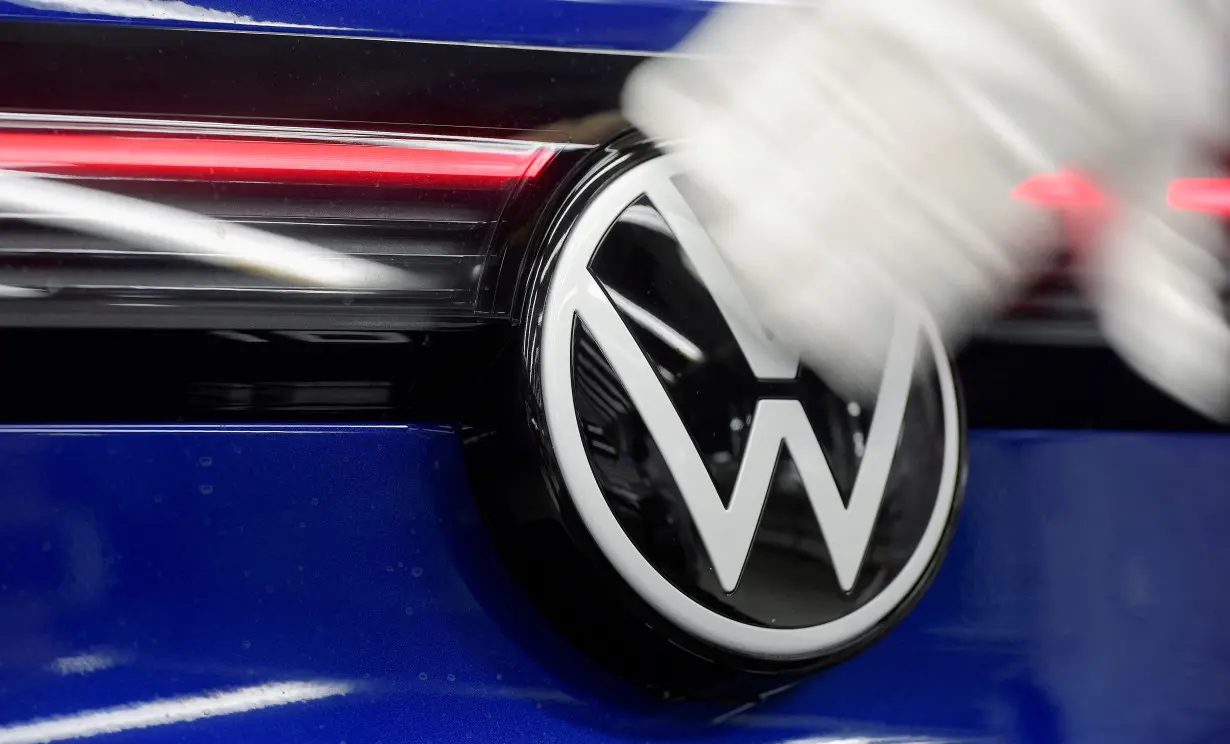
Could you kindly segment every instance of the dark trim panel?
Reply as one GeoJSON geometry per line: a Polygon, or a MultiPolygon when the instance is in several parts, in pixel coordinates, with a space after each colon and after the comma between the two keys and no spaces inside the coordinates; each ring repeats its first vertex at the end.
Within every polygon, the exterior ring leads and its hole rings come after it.
{"type": "MultiPolygon", "coordinates": [[[[475,327],[426,331],[384,330],[311,332],[238,330],[198,331],[0,328],[0,346],[7,362],[0,369],[0,423],[92,423],[362,421],[430,420],[479,426],[497,400],[517,387],[516,373],[497,362],[504,351],[519,350],[522,332],[517,324],[502,320],[475,327]]],[[[1140,379],[1105,347],[1073,348],[974,343],[957,357],[970,428],[1076,429],[1223,432],[1227,429],[1196,415],[1140,379]]]]}
{"type": "Polygon", "coordinates": [[[490,365],[510,336],[508,324],[493,324],[460,330],[414,331],[220,331],[0,329],[0,343],[7,363],[0,368],[0,423],[107,423],[369,421],[472,421],[483,389],[504,383],[490,376],[490,365]]]}
{"type": "Polygon", "coordinates": [[[963,379],[967,417],[970,428],[1021,429],[1067,429],[1226,432],[1227,428],[1190,410],[1141,378],[1106,345],[1056,345],[974,342],[958,356],[958,368],[963,379]]]}
{"type": "Polygon", "coordinates": [[[600,143],[607,135],[625,78],[643,58],[636,55],[234,32],[214,32],[87,24],[4,22],[0,24],[0,111],[208,119],[260,123],[373,126],[412,133],[448,130],[458,134],[496,136],[532,133],[545,140],[600,143]]]}

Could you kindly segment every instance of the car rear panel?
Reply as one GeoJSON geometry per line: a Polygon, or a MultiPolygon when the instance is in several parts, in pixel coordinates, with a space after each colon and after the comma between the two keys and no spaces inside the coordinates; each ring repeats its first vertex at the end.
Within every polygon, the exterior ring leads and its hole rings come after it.
{"type": "Polygon", "coordinates": [[[283,234],[431,278],[431,285],[390,293],[328,292],[204,264],[189,254],[126,252],[115,241],[7,214],[0,221],[0,285],[56,291],[0,299],[0,347],[7,351],[0,407],[0,744],[99,736],[106,740],[361,742],[445,741],[1030,742],[1218,742],[1230,737],[1230,632],[1223,628],[1230,438],[1136,379],[1103,345],[1064,271],[957,358],[970,432],[966,500],[946,561],[916,609],[883,640],[843,664],[749,700],[654,701],[568,644],[531,604],[497,550],[468,484],[484,474],[485,412],[519,383],[505,357],[521,343],[520,300],[541,232],[566,193],[622,129],[616,113],[621,82],[645,54],[668,48],[702,16],[709,4],[535,2],[387,5],[240,3],[205,10],[181,4],[164,24],[109,4],[5,3],[0,31],[0,157],[61,179],[283,234]],[[427,160],[352,166],[352,148],[412,147],[427,160]]]}

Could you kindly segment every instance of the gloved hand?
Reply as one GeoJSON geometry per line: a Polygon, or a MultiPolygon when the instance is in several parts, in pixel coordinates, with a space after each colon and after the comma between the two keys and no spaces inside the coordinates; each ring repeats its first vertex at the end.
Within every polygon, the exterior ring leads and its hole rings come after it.
{"type": "Polygon", "coordinates": [[[1230,338],[1218,294],[1222,277],[1220,228],[1209,215],[1171,210],[1165,201],[1171,179],[1209,175],[1216,169],[1208,147],[1230,141],[1220,43],[1221,11],[1207,0],[1176,0],[1166,3],[1108,0],[818,0],[793,6],[729,5],[716,11],[675,55],[643,65],[628,83],[624,103],[627,118],[682,160],[690,180],[690,199],[767,331],[789,345],[838,392],[856,400],[873,394],[879,383],[894,315],[904,301],[931,314],[953,347],[1011,302],[1050,261],[1060,237],[1054,215],[1011,194],[1029,176],[1077,167],[1115,197],[1116,214],[1077,267],[1109,341],[1143,375],[1193,407],[1215,417],[1230,414],[1230,338]]]}

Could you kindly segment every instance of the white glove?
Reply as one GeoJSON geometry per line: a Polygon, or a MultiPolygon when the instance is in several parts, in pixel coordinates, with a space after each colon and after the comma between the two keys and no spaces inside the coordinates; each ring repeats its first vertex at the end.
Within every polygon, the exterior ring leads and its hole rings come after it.
{"type": "Polygon", "coordinates": [[[903,301],[921,304],[954,346],[1012,301],[1051,260],[1050,249],[1062,242],[1054,215],[1010,194],[1031,175],[1078,167],[1116,195],[1117,219],[1089,254],[1086,287],[1110,341],[1144,376],[1210,416],[1230,413],[1230,337],[1219,302],[1221,235],[1207,215],[1175,212],[1164,204],[1170,179],[1208,175],[1213,165],[1197,142],[1225,142],[1230,119],[1220,52],[1221,12],[1206,0],[818,0],[785,7],[734,4],[716,10],[678,52],[642,66],[628,83],[623,107],[629,120],[680,157],[692,180],[694,205],[766,329],[798,352],[837,392],[859,399],[877,388],[895,313],[903,301]]]}

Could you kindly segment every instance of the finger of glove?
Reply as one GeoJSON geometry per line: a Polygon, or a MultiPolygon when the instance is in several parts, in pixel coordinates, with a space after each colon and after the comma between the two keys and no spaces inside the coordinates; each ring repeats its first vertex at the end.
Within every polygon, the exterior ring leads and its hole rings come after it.
{"type": "Polygon", "coordinates": [[[1176,210],[1166,203],[1166,185],[1176,176],[1215,172],[1212,160],[1190,154],[1157,157],[1160,161],[1143,166],[1122,197],[1120,216],[1107,230],[1084,261],[1084,285],[1093,303],[1106,338],[1127,363],[1146,379],[1193,409],[1220,421],[1230,417],[1230,334],[1221,297],[1224,281],[1225,237],[1222,222],[1212,214],[1176,210]]]}
{"type": "MultiPolygon", "coordinates": [[[[1144,70],[1122,49],[1080,49],[1097,13],[1064,20],[1065,34],[1053,34],[1050,16],[1024,16],[1010,3],[987,4],[977,13],[957,0],[929,0],[923,5],[976,30],[973,45],[929,33],[942,26],[892,24],[884,4],[833,3],[826,15],[800,13],[769,45],[744,43],[731,48],[759,52],[716,64],[688,60],[687,75],[673,75],[674,60],[648,69],[629,86],[628,107],[632,120],[662,140],[685,139],[675,147],[711,208],[698,209],[765,327],[800,353],[831,385],[857,398],[875,389],[898,303],[917,299],[934,315],[948,341],[955,344],[1015,296],[1046,259],[1046,218],[1006,199],[1021,178],[1066,162],[1090,163],[1092,171],[1113,170],[1114,156],[1142,130],[1169,123],[1184,107],[1161,110],[1151,93],[1166,67],[1144,70]]],[[[721,46],[722,33],[711,31],[739,14],[719,15],[704,44],[721,46]]],[[[770,23],[745,36],[736,24],[726,23],[732,37],[765,39],[770,23]]]]}
{"type": "MultiPolygon", "coordinates": [[[[792,33],[746,72],[762,84],[747,86],[745,98],[724,106],[686,96],[678,115],[665,115],[674,101],[667,96],[648,126],[680,127],[692,136],[676,149],[702,190],[729,208],[710,210],[707,224],[763,322],[775,336],[796,349],[831,385],[853,398],[875,391],[897,307],[904,299],[921,298],[949,337],[956,341],[1033,272],[1046,254],[1022,250],[1005,236],[1049,230],[1049,220],[1032,207],[1009,199],[1012,189],[1031,170],[940,81],[919,73],[916,57],[848,35],[824,38],[817,62],[816,35],[792,33]]],[[[1052,241],[1040,240],[1024,245],[1047,246],[1052,241]]]]}

